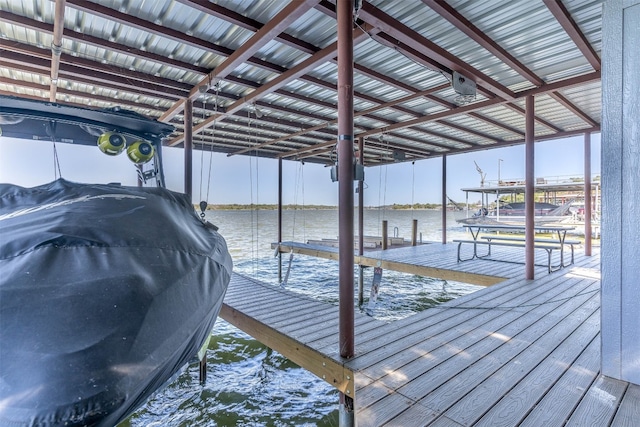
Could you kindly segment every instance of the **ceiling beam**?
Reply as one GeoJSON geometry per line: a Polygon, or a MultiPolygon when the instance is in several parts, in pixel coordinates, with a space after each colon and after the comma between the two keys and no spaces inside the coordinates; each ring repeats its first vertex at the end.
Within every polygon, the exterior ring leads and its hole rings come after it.
{"type": "MultiPolygon", "coordinates": [[[[564,130],[546,120],[542,118],[537,115],[534,115],[534,120],[535,122],[544,126],[556,132],[561,132],[564,130]]],[[[511,102],[506,102],[504,106],[526,117],[525,109],[511,102]]]]}
{"type": "MultiPolygon", "coordinates": [[[[70,56],[62,53],[61,58],[60,71],[65,71],[67,76],[76,76],[81,79],[89,77],[90,85],[117,83],[128,89],[145,88],[159,97],[166,99],[171,97],[166,95],[175,95],[174,99],[186,96],[191,86],[183,83],[117,67],[104,65],[98,62],[70,56]]],[[[46,57],[46,67],[50,71],[50,63],[47,50],[18,43],[2,45],[9,50],[0,49],[0,52],[11,52],[12,54],[3,53],[0,57],[0,61],[4,61],[42,66],[46,57]]]]}
{"type": "MultiPolygon", "coordinates": [[[[303,75],[309,71],[317,67],[319,63],[325,62],[336,55],[337,49],[337,41],[317,52],[272,80],[230,105],[227,109],[228,114],[239,110],[246,104],[258,99],[263,96],[277,90],[291,81],[303,75]]],[[[368,38],[367,31],[373,30],[369,27],[362,30],[359,28],[354,31],[353,41],[354,45],[361,43],[368,38]]],[[[211,117],[194,128],[194,134],[212,125],[222,114],[211,117]]],[[[175,145],[176,141],[171,143],[175,145]]]]}
{"type": "MultiPolygon", "coordinates": [[[[193,8],[201,12],[215,17],[224,21],[248,30],[254,31],[258,31],[264,24],[219,5],[213,3],[208,0],[175,0],[178,2],[193,8]]],[[[274,39],[284,44],[310,54],[317,52],[319,48],[309,43],[283,32],[274,37],[274,39]]]]}
{"type": "Polygon", "coordinates": [[[540,86],[544,84],[543,80],[534,73],[503,48],[451,6],[443,0],[421,0],[428,6],[481,46],[535,85],[540,86]]]}
{"type": "MultiPolygon", "coordinates": [[[[412,126],[453,116],[477,111],[487,107],[499,105],[507,103],[507,101],[497,98],[487,100],[465,105],[454,110],[450,110],[425,116],[393,125],[371,130],[354,136],[358,137],[365,137],[412,126]]],[[[537,95],[594,81],[599,81],[602,74],[598,71],[547,84],[543,86],[526,90],[516,93],[517,98],[523,98],[528,95],[537,95]]]]}
{"type": "MultiPolygon", "coordinates": [[[[381,104],[365,110],[354,112],[354,118],[362,116],[405,102],[415,99],[415,98],[424,96],[430,93],[438,91],[448,87],[448,85],[443,85],[427,90],[418,92],[396,100],[381,104]]],[[[263,143],[256,147],[252,148],[253,149],[259,148],[287,140],[292,137],[304,135],[304,134],[328,127],[333,124],[337,124],[338,119],[333,119],[319,125],[309,127],[298,132],[270,141],[263,143]]],[[[245,149],[230,153],[229,152],[228,156],[238,155],[246,153],[250,149],[245,149]]]]}
{"type": "Polygon", "coordinates": [[[554,91],[548,94],[566,108],[582,120],[593,127],[599,126],[599,124],[588,115],[577,107],[576,105],[572,103],[558,91],[554,91]]]}
{"type": "Polygon", "coordinates": [[[476,119],[483,121],[492,125],[498,128],[502,129],[520,136],[524,138],[524,131],[505,124],[493,119],[480,114],[476,112],[471,112],[467,114],[476,119]]]}
{"type": "Polygon", "coordinates": [[[560,0],[544,0],[544,3],[550,11],[591,65],[595,71],[600,71],[601,67],[601,60],[597,53],[593,48],[567,10],[560,0]]]}
{"type": "MultiPolygon", "coordinates": [[[[71,41],[92,46],[137,58],[143,58],[162,65],[180,69],[189,72],[205,75],[209,73],[210,69],[163,56],[146,50],[142,50],[103,39],[86,34],[74,31],[66,27],[63,32],[64,39],[71,41]]],[[[38,32],[53,32],[53,25],[43,22],[31,19],[5,11],[0,11],[0,21],[19,25],[20,26],[38,32]]]]}
{"type": "MultiPolygon", "coordinates": [[[[253,35],[196,85],[191,90],[187,99],[193,100],[199,96],[200,92],[200,87],[204,86],[209,87],[223,79],[239,66],[248,60],[259,50],[274,39],[300,17],[317,4],[321,0],[293,0],[257,31],[253,35]]],[[[162,115],[160,121],[165,121],[169,120],[181,111],[184,106],[184,101],[180,101],[162,115]]]]}
{"type": "MultiPolygon", "coordinates": [[[[160,37],[165,38],[216,54],[225,57],[227,57],[233,54],[233,50],[216,44],[149,21],[138,18],[87,0],[66,0],[67,4],[78,10],[82,11],[88,14],[98,16],[107,20],[135,28],[143,32],[150,33],[160,37]]],[[[266,70],[278,73],[282,72],[286,69],[278,65],[255,57],[250,57],[246,62],[266,70]]]]}
{"type": "MultiPolygon", "coordinates": [[[[139,55],[165,65],[180,67],[204,75],[208,70],[155,54],[150,52],[132,48],[112,42],[74,32],[67,29],[64,35],[77,42],[88,43],[108,50],[112,50],[131,56],[139,55]]],[[[11,22],[17,22],[36,31],[48,29],[51,25],[32,20],[5,12],[0,12],[0,19],[11,22]]],[[[335,91],[335,85],[310,76],[301,76],[300,79],[335,91]]],[[[406,91],[415,90],[408,85],[386,78],[378,73],[373,72],[377,78],[396,87],[401,86],[406,91]]],[[[312,105],[322,104],[322,102],[305,97],[300,97],[296,94],[285,91],[277,90],[278,94],[304,100],[312,105]]],[[[257,83],[233,76],[228,76],[227,80],[254,88],[259,87],[257,83]]],[[[108,71],[106,65],[82,59],[78,59],[74,62],[85,61],[84,65],[94,69],[97,67],[103,71],[108,71]]],[[[360,98],[373,103],[381,103],[382,101],[368,95],[355,92],[356,97],[360,98]]],[[[407,108],[391,106],[403,113],[418,117],[420,114],[407,108]]],[[[448,107],[455,106],[432,95],[427,95],[428,98],[448,107]]],[[[380,117],[364,115],[370,119],[390,123],[394,122],[380,117]]],[[[335,109],[335,105],[326,103],[325,107],[335,109]]],[[[139,78],[135,75],[128,75],[132,78],[139,78]]],[[[187,87],[184,83],[181,88],[187,87]]],[[[308,112],[303,115],[308,117],[308,112]]]]}
{"type": "Polygon", "coordinates": [[[441,64],[451,69],[460,73],[473,80],[478,84],[484,86],[504,99],[511,100],[515,99],[515,94],[508,88],[458,58],[454,55],[432,42],[422,35],[379,9],[364,1],[362,7],[359,11],[359,17],[365,21],[396,39],[431,58],[441,64]]]}

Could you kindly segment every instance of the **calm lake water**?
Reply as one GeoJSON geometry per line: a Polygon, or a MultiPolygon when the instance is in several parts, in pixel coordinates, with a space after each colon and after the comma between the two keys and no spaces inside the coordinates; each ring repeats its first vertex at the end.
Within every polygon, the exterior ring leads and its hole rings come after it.
{"type": "MultiPolygon", "coordinates": [[[[208,377],[205,386],[199,384],[197,365],[188,367],[119,427],[166,426],[338,426],[338,394],[332,387],[219,318],[215,326],[208,353],[208,377]]],[[[270,244],[277,240],[277,213],[273,211],[208,211],[207,218],[219,227],[234,260],[234,270],[278,286],[278,263],[270,244]]],[[[438,304],[479,289],[473,285],[384,271],[378,298],[373,315],[378,319],[389,321],[407,316],[438,304]]],[[[338,304],[338,262],[294,255],[287,286],[290,290],[306,294],[323,301],[338,304]]],[[[418,219],[418,229],[423,241],[441,241],[441,212],[418,210],[414,211],[366,210],[365,215],[365,235],[381,235],[381,221],[387,219],[390,234],[410,239],[412,219],[418,219]]],[[[309,239],[336,238],[338,233],[338,210],[284,211],[283,226],[283,240],[305,241],[309,239]]],[[[447,235],[449,240],[464,235],[464,229],[455,223],[453,213],[449,213],[447,235]]],[[[365,306],[372,278],[372,269],[365,269],[365,306]]],[[[288,254],[283,260],[283,267],[287,266],[288,254]]]]}

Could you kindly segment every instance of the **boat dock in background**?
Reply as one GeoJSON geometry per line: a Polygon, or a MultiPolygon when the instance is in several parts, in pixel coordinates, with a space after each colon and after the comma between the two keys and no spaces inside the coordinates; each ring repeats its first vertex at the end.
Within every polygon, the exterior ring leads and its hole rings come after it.
{"type": "MultiPolygon", "coordinates": [[[[536,280],[523,280],[523,266],[509,264],[503,269],[496,263],[479,260],[456,263],[456,245],[433,244],[382,251],[378,262],[412,265],[445,275],[455,271],[462,276],[474,271],[487,276],[494,274],[496,284],[400,320],[386,323],[355,311],[355,358],[341,359],[338,347],[339,307],[234,273],[220,316],[354,399],[355,420],[358,426],[407,425],[460,426],[483,425],[590,425],[631,425],[640,408],[640,387],[600,375],[600,299],[599,250],[589,257],[576,253],[575,264],[552,274],[536,270],[536,280]]],[[[309,254],[334,259],[338,253],[328,248],[317,248],[289,243],[279,248],[309,254]]],[[[510,248],[495,248],[505,257],[519,257],[521,253],[510,248]]]]}

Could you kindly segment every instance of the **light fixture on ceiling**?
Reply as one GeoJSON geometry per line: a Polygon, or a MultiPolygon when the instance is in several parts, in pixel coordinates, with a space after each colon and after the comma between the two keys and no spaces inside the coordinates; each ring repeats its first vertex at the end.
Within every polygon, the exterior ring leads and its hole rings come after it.
{"type": "Polygon", "coordinates": [[[472,80],[455,71],[454,71],[452,75],[452,79],[451,83],[453,88],[456,93],[454,100],[455,103],[459,105],[465,105],[472,102],[476,99],[476,92],[477,88],[476,83],[472,80]]]}

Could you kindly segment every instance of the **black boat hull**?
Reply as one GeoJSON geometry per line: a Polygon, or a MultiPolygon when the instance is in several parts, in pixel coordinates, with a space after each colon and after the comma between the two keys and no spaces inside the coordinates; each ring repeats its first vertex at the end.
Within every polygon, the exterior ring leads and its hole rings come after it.
{"type": "Polygon", "coordinates": [[[127,416],[195,356],[210,333],[220,309],[231,274],[231,260],[223,238],[200,221],[186,196],[158,188],[134,188],[115,185],[85,185],[59,180],[44,186],[30,189],[0,184],[0,425],[23,426],[113,426],[127,416]]]}

